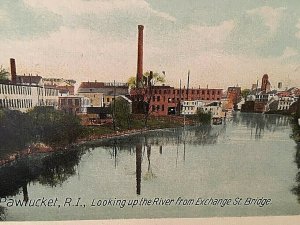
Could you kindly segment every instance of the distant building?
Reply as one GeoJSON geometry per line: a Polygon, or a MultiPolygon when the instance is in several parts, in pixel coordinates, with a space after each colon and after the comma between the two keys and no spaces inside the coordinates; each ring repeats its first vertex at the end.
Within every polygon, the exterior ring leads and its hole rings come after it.
{"type": "Polygon", "coordinates": [[[228,109],[232,110],[233,109],[237,110],[237,104],[240,102],[241,98],[241,87],[228,87],[227,92],[227,97],[228,103],[227,105],[228,109]]]}
{"type": "Polygon", "coordinates": [[[0,83],[0,108],[6,108],[14,110],[19,110],[25,112],[37,106],[52,106],[57,108],[58,104],[58,89],[50,87],[45,87],[41,76],[23,75],[17,75],[16,70],[16,65],[14,59],[10,59],[11,73],[11,82],[4,82],[0,83]]]}
{"type": "Polygon", "coordinates": [[[90,107],[90,99],[83,96],[72,95],[68,96],[60,96],[58,97],[59,101],[59,104],[58,109],[66,113],[73,114],[73,115],[82,114],[86,114],[87,112],[87,108],[90,107]]]}
{"type": "Polygon", "coordinates": [[[269,81],[269,78],[267,74],[264,74],[262,79],[261,90],[263,92],[269,92],[270,90],[271,85],[269,81]]]}
{"type": "Polygon", "coordinates": [[[59,90],[59,96],[75,95],[75,90],[74,86],[76,83],[76,81],[74,80],[68,80],[61,78],[43,78],[44,86],[47,87],[51,87],[59,90]]]}
{"type": "Polygon", "coordinates": [[[198,109],[204,107],[205,103],[203,100],[196,100],[192,101],[184,101],[182,104],[182,110],[181,114],[184,115],[194,115],[196,114],[198,109]]]}
{"type": "Polygon", "coordinates": [[[141,100],[147,104],[149,102],[149,106],[150,114],[155,116],[166,115],[170,115],[181,114],[181,103],[185,101],[190,101],[199,100],[208,101],[221,100],[223,93],[223,89],[210,89],[206,88],[200,89],[201,88],[196,89],[192,88],[188,90],[184,89],[186,88],[180,89],[165,85],[160,86],[152,86],[151,88],[137,89],[132,89],[130,92],[130,97],[133,102],[133,113],[143,113],[137,110],[137,105],[141,100]]]}
{"type": "Polygon", "coordinates": [[[114,96],[124,95],[128,95],[129,93],[128,85],[125,83],[114,83],[100,82],[94,81],[96,82],[82,82],[78,90],[78,94],[82,95],[86,97],[90,98],[92,107],[106,107],[110,105],[113,100],[114,96]]]}

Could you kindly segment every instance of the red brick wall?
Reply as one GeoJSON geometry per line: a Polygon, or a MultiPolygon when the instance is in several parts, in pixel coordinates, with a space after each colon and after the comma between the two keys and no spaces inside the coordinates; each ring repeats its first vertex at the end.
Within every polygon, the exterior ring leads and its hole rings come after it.
{"type": "MultiPolygon", "coordinates": [[[[180,102],[188,100],[210,100],[208,101],[216,100],[220,100],[223,93],[223,89],[195,89],[185,90],[184,89],[180,90],[180,89],[168,86],[154,86],[150,94],[149,91],[144,89],[139,91],[140,94],[148,93],[144,95],[144,102],[151,98],[150,103],[150,109],[151,115],[168,115],[168,110],[170,107],[177,108],[180,102]],[[180,99],[181,96],[181,101],[180,99]]],[[[134,102],[136,99],[136,95],[138,94],[137,90],[133,89],[130,92],[131,97],[134,102]]]]}

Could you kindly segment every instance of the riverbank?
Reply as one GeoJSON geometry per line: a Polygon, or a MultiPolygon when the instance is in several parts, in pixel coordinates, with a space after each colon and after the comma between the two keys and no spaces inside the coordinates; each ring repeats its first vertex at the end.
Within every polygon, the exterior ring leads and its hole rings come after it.
{"type": "Polygon", "coordinates": [[[181,127],[185,125],[196,125],[195,121],[179,116],[161,116],[159,117],[149,116],[146,129],[143,119],[143,115],[135,115],[131,122],[131,128],[127,129],[123,127],[116,127],[115,131],[112,124],[107,124],[100,126],[86,126],[83,133],[77,140],[70,144],[64,146],[52,147],[43,143],[34,143],[21,150],[15,150],[0,159],[0,166],[11,163],[17,160],[22,157],[35,154],[44,153],[49,153],[59,151],[66,151],[74,146],[81,145],[85,144],[89,142],[123,136],[139,134],[148,131],[161,129],[174,128],[181,127]]]}

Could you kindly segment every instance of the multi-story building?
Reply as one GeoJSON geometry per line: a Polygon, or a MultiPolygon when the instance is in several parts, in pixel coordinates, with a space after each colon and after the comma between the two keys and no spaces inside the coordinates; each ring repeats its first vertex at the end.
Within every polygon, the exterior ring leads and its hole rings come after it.
{"type": "Polygon", "coordinates": [[[228,105],[227,103],[228,110],[237,109],[237,104],[240,102],[241,98],[241,87],[228,87],[227,91],[227,95],[228,105]]]}
{"type": "Polygon", "coordinates": [[[181,114],[181,103],[185,101],[192,101],[196,100],[211,101],[215,100],[219,101],[222,97],[223,91],[222,89],[210,89],[206,88],[200,89],[201,88],[196,89],[192,88],[188,90],[184,89],[175,88],[170,86],[163,85],[161,86],[153,86],[149,88],[131,89],[130,94],[134,107],[133,112],[136,113],[141,111],[137,109],[136,102],[144,101],[148,105],[151,115],[159,116],[160,115],[164,115],[181,114]]]}
{"type": "Polygon", "coordinates": [[[182,104],[182,109],[181,114],[184,115],[192,115],[196,114],[198,109],[203,107],[205,104],[206,103],[202,100],[195,100],[193,101],[184,101],[182,104]]]}
{"type": "Polygon", "coordinates": [[[100,82],[94,81],[96,82],[82,82],[78,90],[78,94],[90,98],[91,106],[94,107],[106,107],[110,105],[113,100],[114,96],[125,95],[125,96],[129,94],[128,87],[129,86],[125,83],[112,83],[100,82]]]}
{"type": "Polygon", "coordinates": [[[0,107],[9,109],[18,110],[25,112],[37,106],[50,106],[57,107],[58,103],[58,90],[54,88],[49,88],[43,86],[42,76],[23,75],[16,75],[16,69],[15,60],[10,58],[11,68],[11,81],[5,81],[0,84],[0,107]]]}
{"type": "Polygon", "coordinates": [[[90,99],[86,97],[82,96],[71,95],[69,96],[60,96],[58,97],[59,101],[59,105],[58,109],[70,114],[76,115],[79,114],[86,114],[87,112],[87,108],[90,107],[90,99]]]}
{"type": "Polygon", "coordinates": [[[74,86],[76,83],[76,81],[74,80],[68,79],[68,80],[61,78],[43,78],[43,81],[44,87],[54,88],[59,90],[59,96],[75,95],[75,90],[74,86]]]}

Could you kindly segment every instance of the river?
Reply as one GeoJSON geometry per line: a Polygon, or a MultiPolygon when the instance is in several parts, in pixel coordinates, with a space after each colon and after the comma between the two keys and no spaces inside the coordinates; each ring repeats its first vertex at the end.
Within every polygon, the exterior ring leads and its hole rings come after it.
{"type": "Polygon", "coordinates": [[[3,220],[14,221],[41,220],[107,219],[116,218],[151,218],[194,217],[299,215],[300,183],[299,177],[300,157],[300,149],[290,137],[291,129],[288,117],[276,115],[248,114],[238,113],[224,124],[213,126],[190,127],[147,132],[141,134],[98,141],[63,152],[38,154],[19,159],[15,162],[0,168],[0,215],[3,220]],[[19,200],[28,205],[15,206],[19,200]]]}

